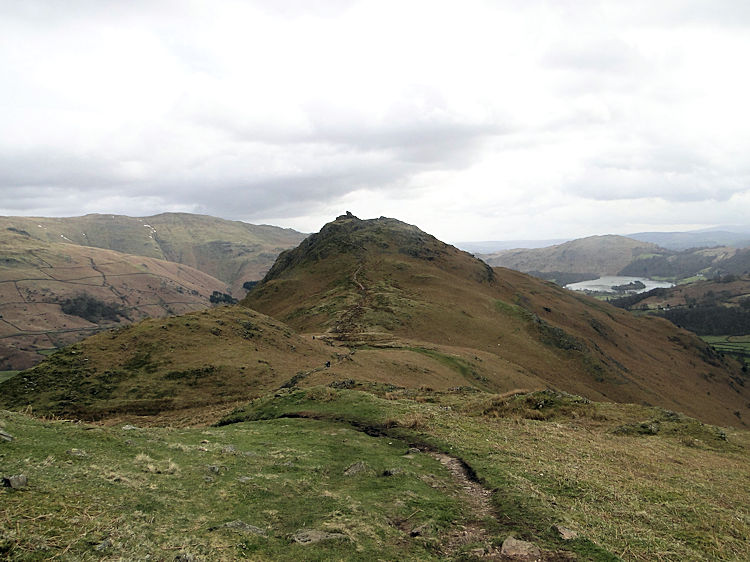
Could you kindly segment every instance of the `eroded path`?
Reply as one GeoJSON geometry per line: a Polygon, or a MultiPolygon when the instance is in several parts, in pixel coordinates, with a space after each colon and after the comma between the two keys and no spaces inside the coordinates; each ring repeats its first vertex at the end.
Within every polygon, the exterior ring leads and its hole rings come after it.
{"type": "Polygon", "coordinates": [[[500,549],[492,545],[492,536],[486,527],[488,520],[497,517],[491,503],[492,491],[483,486],[473,478],[467,465],[459,459],[442,452],[427,450],[428,454],[440,462],[450,473],[454,482],[461,492],[460,500],[466,503],[470,516],[464,524],[457,525],[444,536],[442,541],[444,554],[449,557],[456,555],[468,544],[481,544],[470,551],[476,557],[492,560],[501,560],[500,549]]]}

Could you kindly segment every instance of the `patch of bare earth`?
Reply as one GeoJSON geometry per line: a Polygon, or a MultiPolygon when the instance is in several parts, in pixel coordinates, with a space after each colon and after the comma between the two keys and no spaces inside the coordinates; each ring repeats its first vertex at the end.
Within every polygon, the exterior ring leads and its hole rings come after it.
{"type": "Polygon", "coordinates": [[[449,470],[455,483],[458,484],[463,501],[467,504],[472,515],[471,519],[464,524],[455,526],[441,539],[443,554],[449,558],[457,556],[469,545],[476,545],[467,553],[478,559],[493,560],[518,560],[548,562],[567,561],[577,559],[572,553],[564,552],[541,551],[539,555],[528,555],[510,556],[503,554],[501,546],[494,545],[492,533],[487,529],[487,521],[498,517],[491,503],[492,491],[484,487],[470,475],[468,467],[459,459],[441,452],[429,451],[427,452],[449,470]]]}

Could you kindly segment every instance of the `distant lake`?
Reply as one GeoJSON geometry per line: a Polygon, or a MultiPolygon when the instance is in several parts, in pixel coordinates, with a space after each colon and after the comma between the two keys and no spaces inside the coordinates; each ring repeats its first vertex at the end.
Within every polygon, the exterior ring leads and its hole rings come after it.
{"type": "Polygon", "coordinates": [[[606,276],[598,279],[569,284],[564,287],[576,291],[584,291],[605,292],[616,293],[612,290],[612,286],[625,285],[636,281],[640,281],[645,285],[644,289],[636,291],[638,293],[645,292],[657,288],[665,288],[674,287],[673,283],[661,281],[657,281],[646,278],[638,277],[614,276],[606,276]]]}

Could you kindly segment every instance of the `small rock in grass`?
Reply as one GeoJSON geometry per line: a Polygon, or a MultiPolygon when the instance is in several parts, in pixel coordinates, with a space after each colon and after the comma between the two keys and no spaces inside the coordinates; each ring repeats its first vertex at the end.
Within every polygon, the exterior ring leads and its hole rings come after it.
{"type": "Polygon", "coordinates": [[[84,457],[88,454],[83,450],[75,448],[73,448],[68,450],[66,452],[69,456],[84,457]]]}
{"type": "Polygon", "coordinates": [[[24,474],[19,474],[6,477],[2,478],[2,485],[5,487],[9,487],[13,489],[20,489],[26,487],[28,484],[28,477],[24,474]]]}
{"type": "Polygon", "coordinates": [[[406,454],[416,454],[421,453],[421,450],[418,448],[414,447],[410,447],[407,452],[406,454]]]}
{"type": "Polygon", "coordinates": [[[96,546],[95,545],[95,550],[99,551],[103,551],[109,549],[112,545],[112,541],[109,539],[105,539],[96,546]]]}
{"type": "Polygon", "coordinates": [[[293,541],[302,544],[310,544],[320,542],[326,540],[346,539],[347,537],[343,533],[328,532],[316,530],[298,530],[292,537],[293,541]]]}
{"type": "Polygon", "coordinates": [[[137,427],[133,425],[127,424],[122,427],[122,430],[128,431],[130,430],[134,430],[138,429],[137,427]]]}
{"type": "Polygon", "coordinates": [[[370,470],[368,464],[363,461],[357,461],[346,468],[343,475],[349,476],[353,476],[364,473],[368,472],[370,470]]]}
{"type": "Polygon", "coordinates": [[[231,445],[230,445],[223,447],[221,451],[224,454],[234,454],[236,451],[235,447],[231,445]]]}
{"type": "Polygon", "coordinates": [[[10,442],[14,441],[14,437],[8,433],[2,430],[0,430],[0,440],[4,440],[10,442]]]}
{"type": "Polygon", "coordinates": [[[502,545],[501,551],[501,555],[514,560],[529,561],[536,561],[541,560],[541,550],[535,545],[529,542],[518,540],[512,537],[507,537],[502,545]]]}
{"type": "Polygon", "coordinates": [[[568,540],[573,540],[578,537],[578,533],[575,531],[566,527],[559,525],[555,525],[554,528],[562,539],[567,541],[568,540]]]}
{"type": "Polygon", "coordinates": [[[194,555],[189,553],[180,553],[174,558],[175,562],[198,562],[200,559],[194,555]]]}

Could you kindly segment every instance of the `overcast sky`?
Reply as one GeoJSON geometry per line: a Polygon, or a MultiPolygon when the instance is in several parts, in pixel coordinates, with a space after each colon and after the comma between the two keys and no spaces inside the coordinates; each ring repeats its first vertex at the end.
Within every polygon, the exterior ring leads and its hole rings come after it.
{"type": "Polygon", "coordinates": [[[392,215],[449,241],[557,238],[651,230],[679,230],[750,222],[750,3],[746,0],[542,0],[365,1],[329,0],[208,1],[0,0],[0,215],[70,216],[96,212],[144,216],[166,211],[185,211],[314,231],[346,209],[363,218],[392,215]]]}

